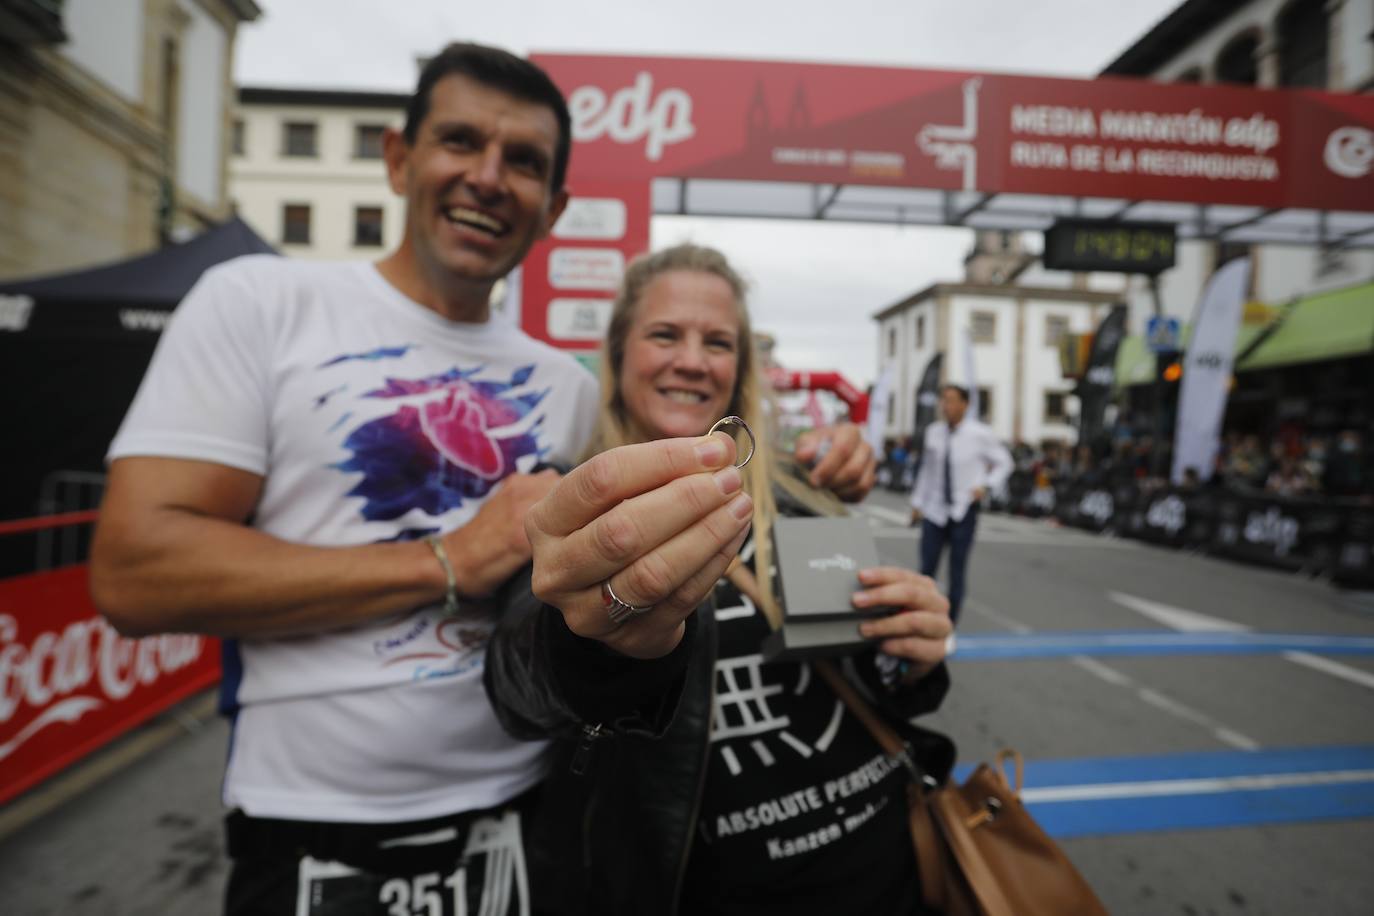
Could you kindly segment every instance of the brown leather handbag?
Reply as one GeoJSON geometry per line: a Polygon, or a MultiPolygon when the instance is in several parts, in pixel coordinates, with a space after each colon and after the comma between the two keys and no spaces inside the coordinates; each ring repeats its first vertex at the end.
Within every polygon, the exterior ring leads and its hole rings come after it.
{"type": "Polygon", "coordinates": [[[908,789],[911,830],[925,906],[949,916],[1106,916],[1107,910],[1073,864],[1027,812],[1020,799],[1023,763],[1018,752],[1005,749],[998,754],[996,767],[981,763],[961,786],[951,781],[937,785],[922,773],[904,743],[830,663],[819,660],[813,666],[888,753],[906,764],[914,779],[908,789]],[[1006,776],[1007,761],[1015,762],[1014,789],[1006,776]]]}
{"type": "MultiPolygon", "coordinates": [[[[1010,749],[999,752],[996,768],[982,763],[961,786],[950,780],[940,784],[925,774],[900,736],[878,715],[828,660],[812,661],[813,668],[862,723],[888,755],[902,762],[913,776],[908,791],[910,826],[925,907],[950,916],[1107,916],[1107,911],[1075,866],[1026,811],[1020,799],[1023,765],[1020,754],[1010,749]],[[1004,774],[1008,759],[1015,762],[1015,789],[1004,774]]],[[[728,578],[759,607],[765,607],[765,597],[753,572],[737,564],[728,572],[728,578]]]]}

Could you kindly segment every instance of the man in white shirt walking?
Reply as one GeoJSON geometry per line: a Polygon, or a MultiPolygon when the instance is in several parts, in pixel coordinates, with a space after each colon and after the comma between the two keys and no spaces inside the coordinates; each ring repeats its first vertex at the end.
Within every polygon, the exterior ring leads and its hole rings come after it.
{"type": "Polygon", "coordinates": [[[966,415],[969,402],[968,390],[956,385],[945,385],[940,396],[944,419],[926,428],[919,473],[911,495],[912,523],[921,522],[921,572],[933,578],[946,545],[950,548],[948,596],[952,621],[957,622],[964,594],[966,568],[975,533],[980,502],[989,490],[1002,485],[1013,469],[1013,459],[988,426],[966,415]]]}

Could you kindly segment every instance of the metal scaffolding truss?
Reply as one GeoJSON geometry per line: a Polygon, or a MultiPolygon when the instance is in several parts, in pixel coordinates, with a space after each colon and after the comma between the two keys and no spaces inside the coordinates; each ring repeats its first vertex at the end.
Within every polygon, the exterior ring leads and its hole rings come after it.
{"type": "Polygon", "coordinates": [[[1204,240],[1240,243],[1315,246],[1331,249],[1374,249],[1374,213],[1106,198],[950,191],[873,186],[706,179],[655,178],[652,185],[652,207],[654,214],[769,219],[784,219],[958,227],[977,229],[1043,231],[1061,217],[1174,223],[1180,240],[1204,240]]]}

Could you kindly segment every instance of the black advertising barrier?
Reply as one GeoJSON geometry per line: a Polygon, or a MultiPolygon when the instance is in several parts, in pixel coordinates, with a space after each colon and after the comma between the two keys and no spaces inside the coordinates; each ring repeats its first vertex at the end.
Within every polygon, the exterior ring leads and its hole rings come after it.
{"type": "MultiPolygon", "coordinates": [[[[1055,489],[1048,487],[1037,488],[1035,472],[1027,470],[1016,470],[1009,476],[1007,484],[1007,499],[1004,510],[1012,514],[1034,518],[1038,518],[1053,514],[1057,503],[1055,489]]],[[[994,508],[1001,508],[995,504],[994,508]]]]}
{"type": "Polygon", "coordinates": [[[1133,479],[1106,484],[1061,480],[1052,488],[1035,487],[1032,473],[1018,470],[1008,480],[1007,512],[1030,517],[1052,516],[1065,525],[1098,532],[1112,531],[1120,535],[1169,547],[1203,549],[1214,555],[1268,567],[1330,575],[1337,586],[1374,589],[1374,506],[1345,505],[1315,500],[1293,500],[1261,495],[1245,495],[1218,489],[1185,490],[1173,487],[1141,489],[1133,479]]]}
{"type": "Polygon", "coordinates": [[[1034,476],[1029,470],[1015,470],[1009,476],[1006,487],[1006,498],[1005,511],[1011,514],[1030,515],[1030,500],[1034,485],[1034,476]]]}
{"type": "Polygon", "coordinates": [[[1254,563],[1294,570],[1304,569],[1312,572],[1331,571],[1334,567],[1348,509],[1333,504],[1230,494],[1224,494],[1217,499],[1216,523],[1209,551],[1215,554],[1254,563]]]}
{"type": "Polygon", "coordinates": [[[1159,488],[1145,493],[1130,485],[1126,485],[1121,489],[1135,491],[1136,497],[1129,512],[1124,513],[1123,521],[1118,530],[1124,536],[1173,547],[1202,547],[1210,544],[1216,520],[1218,494],[1212,491],[1185,491],[1170,487],[1159,488]]]}
{"type": "Polygon", "coordinates": [[[1345,515],[1343,529],[1335,559],[1332,579],[1339,585],[1355,588],[1374,588],[1374,507],[1364,506],[1348,509],[1345,515]]]}
{"type": "Polygon", "coordinates": [[[1097,483],[1091,485],[1079,483],[1067,485],[1055,507],[1055,514],[1063,523],[1099,533],[1115,527],[1115,522],[1119,509],[1117,503],[1117,491],[1109,485],[1097,483]]]}

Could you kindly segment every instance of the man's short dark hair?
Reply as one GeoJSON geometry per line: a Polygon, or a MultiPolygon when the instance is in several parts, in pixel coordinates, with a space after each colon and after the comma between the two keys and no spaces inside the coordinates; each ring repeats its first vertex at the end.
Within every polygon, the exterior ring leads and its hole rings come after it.
{"type": "Polygon", "coordinates": [[[473,43],[451,43],[424,64],[414,93],[407,104],[403,134],[408,144],[414,145],[421,124],[429,112],[432,89],[439,80],[450,75],[460,75],[523,100],[548,107],[557,119],[559,133],[551,176],[551,189],[556,192],[562,190],[565,181],[571,146],[571,123],[567,105],[562,93],[544,70],[527,60],[500,49],[473,43]]]}
{"type": "Polygon", "coordinates": [[[954,384],[947,384],[942,387],[942,391],[952,391],[956,393],[965,404],[969,403],[970,399],[969,390],[962,386],[954,384]]]}

